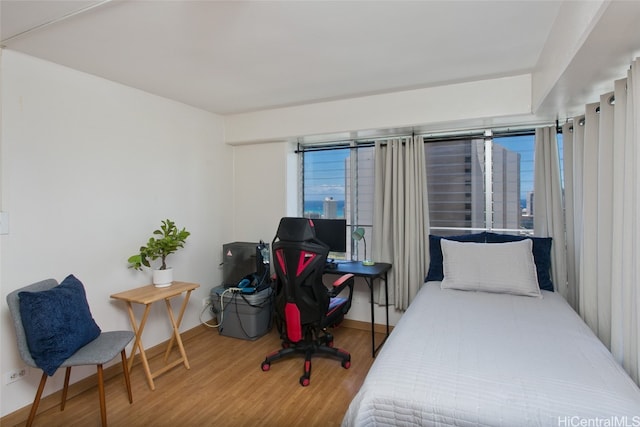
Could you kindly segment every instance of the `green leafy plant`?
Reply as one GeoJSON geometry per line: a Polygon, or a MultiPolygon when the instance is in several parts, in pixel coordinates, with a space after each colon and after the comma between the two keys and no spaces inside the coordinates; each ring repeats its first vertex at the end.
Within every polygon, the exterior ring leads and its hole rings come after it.
{"type": "Polygon", "coordinates": [[[167,256],[174,253],[180,248],[184,247],[185,242],[190,233],[184,228],[180,231],[172,220],[167,219],[161,222],[161,228],[153,231],[153,236],[148,241],[146,246],[141,246],[138,254],[134,254],[128,258],[129,268],[141,270],[143,266],[151,268],[150,262],[160,258],[161,264],[160,270],[167,270],[166,261],[167,256]]]}

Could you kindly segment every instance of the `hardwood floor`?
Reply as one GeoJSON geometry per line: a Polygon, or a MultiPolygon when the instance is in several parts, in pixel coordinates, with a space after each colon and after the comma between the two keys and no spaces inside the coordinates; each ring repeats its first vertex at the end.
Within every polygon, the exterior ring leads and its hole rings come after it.
{"type": "MultiPolygon", "coordinates": [[[[184,343],[191,369],[179,366],[155,379],[156,391],[149,390],[140,364],[135,365],[132,371],[133,404],[129,405],[121,371],[105,383],[108,426],[219,426],[224,427],[249,426],[339,426],[349,403],[360,387],[374,359],[371,356],[371,335],[369,331],[344,327],[334,329],[335,345],[349,351],[352,356],[350,369],[342,369],[339,360],[317,356],[312,361],[311,384],[303,388],[298,381],[303,369],[303,356],[295,356],[274,362],[268,372],[263,372],[260,365],[267,353],[280,348],[280,340],[275,329],[254,342],[219,335],[217,330],[200,326],[183,335],[184,343]]],[[[65,409],[62,413],[58,405],[38,413],[33,426],[100,426],[100,416],[97,388],[94,386],[67,401],[65,409]]],[[[163,363],[159,354],[150,360],[152,371],[163,363]]],[[[376,340],[382,340],[383,334],[376,334],[376,340]]],[[[178,357],[175,348],[172,357],[178,357]]],[[[16,425],[25,425],[24,420],[16,425]]]]}

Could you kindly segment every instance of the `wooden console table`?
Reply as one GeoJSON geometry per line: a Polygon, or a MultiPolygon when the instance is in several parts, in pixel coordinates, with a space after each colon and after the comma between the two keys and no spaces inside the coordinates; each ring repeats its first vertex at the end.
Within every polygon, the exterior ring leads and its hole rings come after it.
{"type": "Polygon", "coordinates": [[[174,281],[171,286],[162,288],[149,285],[111,295],[111,298],[126,301],[131,324],[136,337],[128,361],[128,369],[131,370],[136,351],[139,351],[142,363],[150,390],[156,390],[153,379],[182,363],[188,370],[190,368],[180,335],[179,328],[192,291],[200,286],[200,284],[174,281]],[[152,304],[163,299],[166,305],[168,315],[172,326],[173,332],[164,356],[165,366],[155,373],[151,372],[141,339],[142,335],[152,304]],[[186,292],[186,294],[176,320],[169,300],[186,292]],[[133,309],[133,303],[146,305],[139,325],[136,320],[133,309]],[[181,357],[177,360],[167,364],[168,358],[175,342],[177,344],[181,357]]]}

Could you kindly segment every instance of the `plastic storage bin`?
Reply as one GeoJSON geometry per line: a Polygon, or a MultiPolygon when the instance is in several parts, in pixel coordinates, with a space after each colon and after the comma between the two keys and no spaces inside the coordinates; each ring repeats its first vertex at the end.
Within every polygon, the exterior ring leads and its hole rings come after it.
{"type": "Polygon", "coordinates": [[[231,337],[249,340],[254,340],[264,335],[272,328],[272,289],[268,288],[252,294],[226,292],[224,287],[212,288],[210,296],[214,312],[220,325],[218,329],[221,335],[231,337]]]}

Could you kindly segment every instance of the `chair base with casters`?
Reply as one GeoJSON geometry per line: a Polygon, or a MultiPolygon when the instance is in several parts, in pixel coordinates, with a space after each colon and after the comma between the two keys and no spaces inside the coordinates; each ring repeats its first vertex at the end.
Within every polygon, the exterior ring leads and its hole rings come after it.
{"type": "Polygon", "coordinates": [[[262,363],[261,367],[264,372],[270,370],[271,363],[275,361],[294,354],[305,354],[305,359],[303,373],[299,380],[301,386],[308,386],[310,383],[311,369],[312,365],[311,360],[312,356],[319,354],[335,357],[341,359],[341,366],[347,370],[351,364],[351,358],[350,353],[342,349],[333,347],[333,336],[324,329],[317,333],[317,330],[313,328],[306,328],[304,333],[306,338],[296,343],[284,339],[282,345],[283,348],[268,355],[262,363]]]}
{"type": "Polygon", "coordinates": [[[333,347],[333,335],[327,331],[329,327],[337,327],[342,321],[351,304],[354,282],[354,274],[345,274],[333,283],[333,289],[326,293],[330,299],[329,311],[320,324],[313,323],[302,326],[302,338],[296,342],[291,340],[286,332],[286,320],[282,317],[278,318],[277,325],[281,335],[282,343],[282,348],[267,355],[261,366],[263,371],[269,371],[273,362],[291,355],[304,354],[305,358],[303,369],[303,374],[299,379],[300,384],[305,387],[310,384],[311,368],[311,358],[315,355],[323,355],[337,358],[341,360],[341,366],[348,370],[351,365],[351,354],[345,350],[333,347]],[[344,289],[348,289],[348,298],[337,297],[344,289]]]}
{"type": "MultiPolygon", "coordinates": [[[[61,401],[61,412],[65,407],[71,370],[72,366],[97,365],[97,380],[102,426],[107,426],[106,404],[104,386],[103,365],[112,360],[120,354],[129,403],[133,403],[131,384],[126,355],[125,348],[135,337],[132,331],[110,331],[108,332],[100,332],[97,337],[80,348],[68,358],[63,361],[59,368],[66,368],[65,377],[61,401]]],[[[7,301],[14,325],[20,356],[27,365],[39,369],[30,351],[20,309],[20,292],[34,292],[47,291],[59,285],[55,279],[47,279],[13,291],[7,295],[7,301]]],[[[44,388],[47,380],[48,375],[44,370],[32,405],[26,425],[31,426],[34,421],[44,388]]]]}

